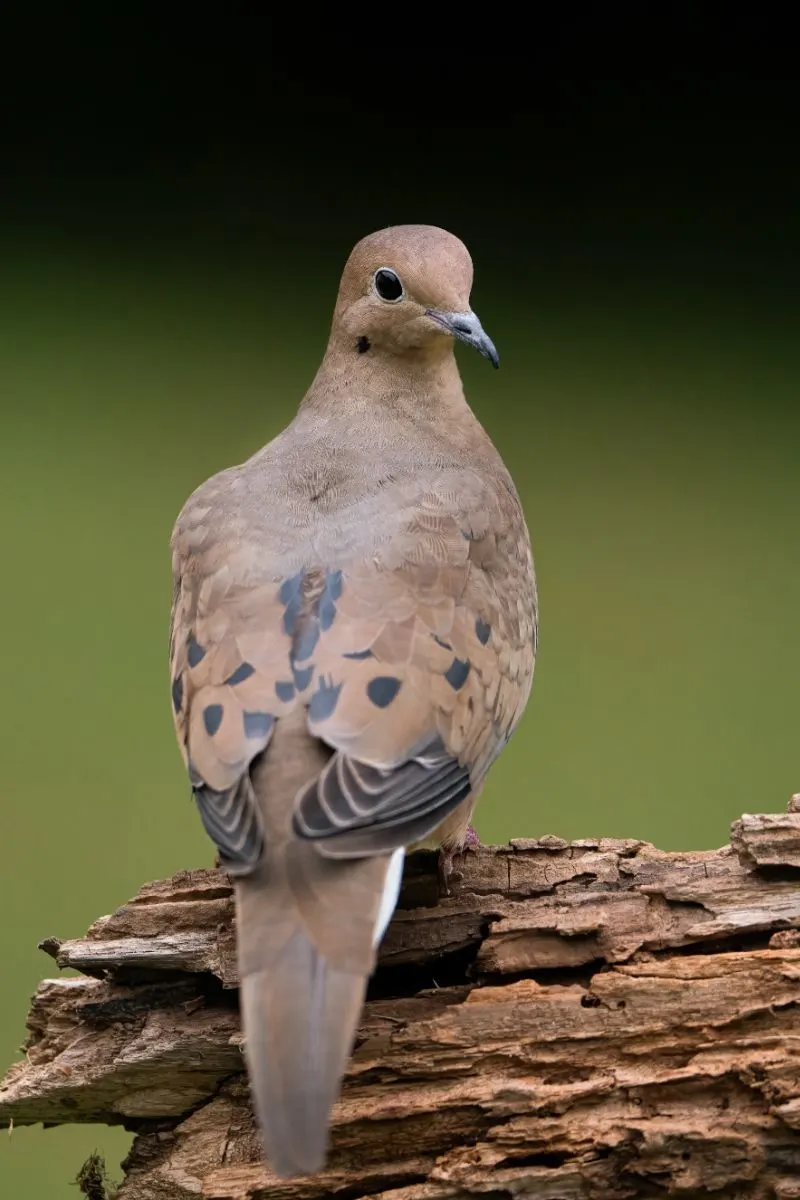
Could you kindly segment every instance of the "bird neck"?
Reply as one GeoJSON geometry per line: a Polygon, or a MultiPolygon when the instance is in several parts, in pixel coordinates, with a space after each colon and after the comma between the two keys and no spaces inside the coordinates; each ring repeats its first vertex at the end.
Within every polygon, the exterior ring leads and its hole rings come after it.
{"type": "Polygon", "coordinates": [[[341,412],[351,423],[361,419],[371,422],[384,420],[393,416],[401,421],[406,418],[416,424],[450,418],[462,419],[472,415],[464,396],[463,386],[451,343],[398,355],[371,349],[362,354],[330,342],[317,374],[301,404],[299,411],[325,413],[341,412]]]}

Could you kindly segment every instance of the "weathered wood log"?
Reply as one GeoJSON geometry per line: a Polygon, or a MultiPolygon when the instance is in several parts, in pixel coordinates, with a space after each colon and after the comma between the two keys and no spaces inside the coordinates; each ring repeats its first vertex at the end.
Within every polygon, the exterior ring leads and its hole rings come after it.
{"type": "Polygon", "coordinates": [[[196,869],[144,887],[130,903],[96,922],[82,939],[41,943],[59,964],[84,974],[43,982],[32,1001],[26,1055],[0,1084],[0,1121],[16,1123],[117,1122],[137,1133],[117,1200],[254,1200],[264,1196],[310,1200],[333,1194],[412,1200],[525,1195],[551,1199],[718,1196],[800,1198],[800,807],[795,797],[786,815],[746,816],[733,825],[731,845],[708,853],[662,853],[642,841],[528,839],[467,854],[450,897],[438,896],[434,856],[420,853],[409,858],[400,906],[386,937],[341,1100],[336,1107],[329,1166],[315,1178],[279,1182],[262,1160],[242,1064],[231,890],[222,871],[196,869]]]}

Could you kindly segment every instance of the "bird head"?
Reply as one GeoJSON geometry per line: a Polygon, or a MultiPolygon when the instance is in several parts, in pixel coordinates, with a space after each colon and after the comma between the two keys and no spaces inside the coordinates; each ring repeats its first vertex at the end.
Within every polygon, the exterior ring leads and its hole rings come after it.
{"type": "Polygon", "coordinates": [[[458,238],[437,226],[409,225],[387,228],[367,236],[356,244],[345,266],[333,318],[332,339],[353,354],[435,357],[451,353],[454,338],[474,347],[497,368],[500,357],[469,303],[474,270],[468,250],[458,238]]]}

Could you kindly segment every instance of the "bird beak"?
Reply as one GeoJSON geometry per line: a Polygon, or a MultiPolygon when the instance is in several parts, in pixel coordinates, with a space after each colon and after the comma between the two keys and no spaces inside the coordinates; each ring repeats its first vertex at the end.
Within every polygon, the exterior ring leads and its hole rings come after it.
{"type": "Polygon", "coordinates": [[[476,314],[470,310],[466,312],[446,312],[428,309],[425,314],[455,337],[472,346],[483,356],[487,358],[495,368],[499,368],[499,356],[493,342],[485,332],[476,314]]]}

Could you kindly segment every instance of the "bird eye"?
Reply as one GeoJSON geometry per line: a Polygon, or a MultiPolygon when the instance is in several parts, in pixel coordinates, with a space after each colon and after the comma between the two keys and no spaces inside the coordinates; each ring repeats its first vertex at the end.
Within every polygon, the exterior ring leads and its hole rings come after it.
{"type": "Polygon", "coordinates": [[[374,275],[374,283],[377,294],[382,300],[393,303],[402,299],[404,294],[402,284],[398,276],[393,270],[386,268],[379,268],[374,275]]]}

